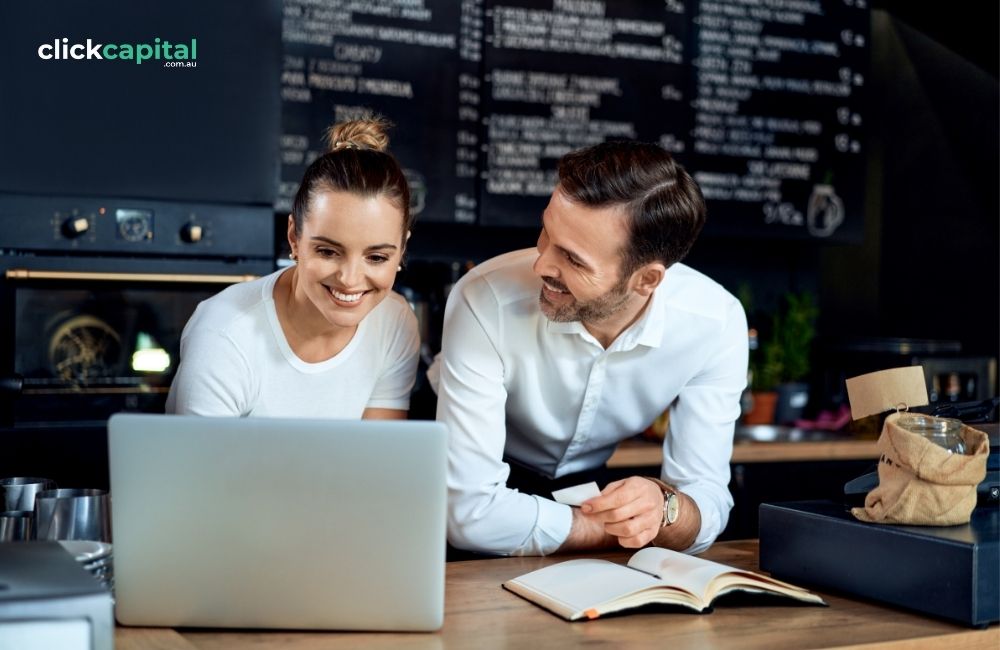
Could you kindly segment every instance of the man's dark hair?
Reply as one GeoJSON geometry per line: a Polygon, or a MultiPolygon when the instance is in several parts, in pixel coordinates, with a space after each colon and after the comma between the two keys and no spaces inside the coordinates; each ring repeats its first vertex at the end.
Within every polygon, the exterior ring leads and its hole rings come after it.
{"type": "Polygon", "coordinates": [[[665,149],[652,144],[629,141],[612,141],[595,145],[566,154],[558,163],[559,188],[569,200],[591,207],[622,206],[627,216],[630,234],[623,253],[623,278],[643,265],[658,260],[668,267],[684,258],[702,229],[706,216],[706,208],[700,188],[683,167],[665,149]]]}

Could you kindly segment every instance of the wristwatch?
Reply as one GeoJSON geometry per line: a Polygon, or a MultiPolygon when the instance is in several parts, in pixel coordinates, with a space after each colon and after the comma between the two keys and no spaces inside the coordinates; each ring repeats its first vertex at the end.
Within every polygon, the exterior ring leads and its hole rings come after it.
{"type": "Polygon", "coordinates": [[[675,489],[660,479],[646,476],[645,478],[656,484],[662,492],[664,500],[663,505],[663,516],[661,521],[660,528],[666,527],[676,522],[679,517],[680,507],[680,497],[675,489]]]}
{"type": "Polygon", "coordinates": [[[676,492],[668,487],[663,489],[664,502],[663,505],[663,516],[660,528],[668,526],[676,522],[679,516],[680,503],[680,499],[676,492]]]}

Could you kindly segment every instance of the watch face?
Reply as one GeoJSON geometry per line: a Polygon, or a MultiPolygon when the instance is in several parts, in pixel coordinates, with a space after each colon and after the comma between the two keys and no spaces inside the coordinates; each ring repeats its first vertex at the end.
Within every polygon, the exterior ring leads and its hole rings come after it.
{"type": "Polygon", "coordinates": [[[676,494],[670,494],[666,499],[665,514],[667,523],[672,524],[677,520],[679,512],[679,499],[676,494]]]}

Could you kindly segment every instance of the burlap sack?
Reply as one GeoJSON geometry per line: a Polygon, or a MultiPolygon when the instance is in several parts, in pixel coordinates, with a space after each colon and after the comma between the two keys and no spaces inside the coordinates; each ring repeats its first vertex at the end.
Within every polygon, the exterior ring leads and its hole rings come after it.
{"type": "Polygon", "coordinates": [[[976,487],[985,477],[989,443],[985,433],[964,425],[961,431],[966,447],[966,454],[952,453],[927,439],[903,429],[896,424],[901,414],[897,413],[887,417],[877,445],[881,453],[878,469],[879,485],[866,495],[864,508],[852,508],[852,514],[860,521],[878,523],[920,525],[954,525],[968,523],[977,499],[976,487]]]}

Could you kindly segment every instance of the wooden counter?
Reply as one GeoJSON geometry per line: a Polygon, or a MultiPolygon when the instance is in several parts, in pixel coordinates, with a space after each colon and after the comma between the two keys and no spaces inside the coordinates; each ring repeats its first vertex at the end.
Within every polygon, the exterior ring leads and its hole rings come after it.
{"type": "MultiPolygon", "coordinates": [[[[117,650],[219,650],[285,648],[292,650],[314,650],[330,648],[496,649],[543,648],[551,650],[584,646],[595,648],[667,648],[674,650],[728,648],[774,650],[780,648],[883,648],[898,650],[923,648],[996,650],[1000,645],[1000,629],[996,624],[985,630],[974,630],[901,610],[823,593],[829,608],[803,606],[765,599],[746,604],[719,604],[711,614],[699,615],[675,609],[610,617],[587,622],[569,623],[500,588],[503,581],[568,557],[512,558],[449,563],[447,567],[445,621],[442,631],[432,634],[217,631],[138,628],[117,628],[115,638],[117,650]]],[[[702,556],[744,569],[757,570],[757,541],[719,542],[702,556]]],[[[593,555],[624,563],[629,553],[610,553],[593,555]]]]}
{"type": "MultiPolygon", "coordinates": [[[[875,460],[879,457],[875,440],[855,437],[841,433],[817,431],[806,431],[787,427],[760,426],[756,427],[741,427],[736,430],[731,463],[858,460],[875,460]]],[[[661,466],[662,450],[658,442],[636,439],[623,441],[606,464],[611,468],[661,466]]]]}
{"type": "MultiPolygon", "coordinates": [[[[733,452],[731,464],[752,463],[808,461],[875,460],[879,457],[875,438],[864,438],[841,432],[812,431],[780,426],[740,426],[735,430],[733,452]]],[[[608,461],[608,467],[616,468],[660,466],[662,461],[662,450],[660,444],[649,440],[631,439],[622,442],[608,461]]],[[[1000,426],[994,423],[971,425],[989,434],[994,441],[1000,431],[1000,426]]]]}

